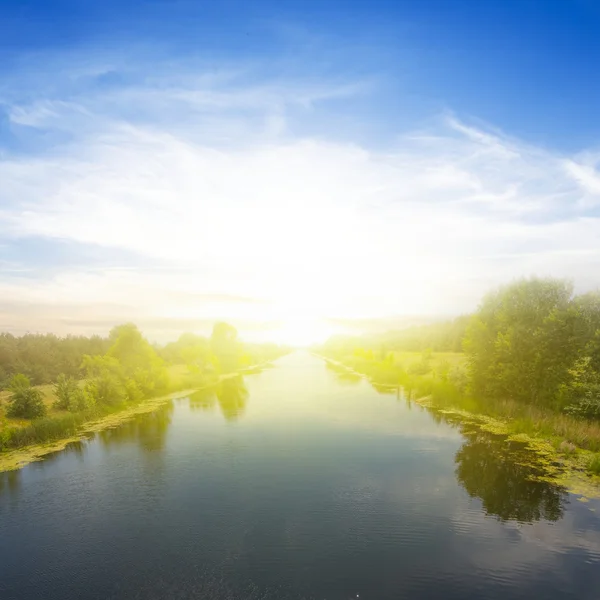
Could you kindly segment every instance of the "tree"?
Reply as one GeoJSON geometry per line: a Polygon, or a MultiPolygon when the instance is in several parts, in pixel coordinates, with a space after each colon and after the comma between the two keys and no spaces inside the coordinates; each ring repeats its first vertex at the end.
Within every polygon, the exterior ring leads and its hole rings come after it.
{"type": "Polygon", "coordinates": [[[10,399],[10,405],[7,411],[8,416],[12,417],[32,419],[44,416],[46,411],[41,392],[31,386],[28,378],[20,373],[12,377],[10,388],[12,395],[10,399]]]}
{"type": "Polygon", "coordinates": [[[54,393],[58,397],[54,405],[56,408],[73,412],[79,412],[91,408],[95,402],[94,397],[85,394],[84,390],[80,388],[78,382],[74,378],[61,374],[58,377],[54,387],[54,393]]]}
{"type": "Polygon", "coordinates": [[[57,398],[54,405],[56,408],[64,410],[69,410],[69,406],[71,405],[76,394],[79,389],[77,382],[74,378],[66,376],[65,374],[60,374],[58,377],[54,386],[54,392],[57,398]]]}
{"type": "Polygon", "coordinates": [[[168,375],[163,361],[149,342],[144,338],[139,330],[135,325],[130,323],[113,328],[109,336],[113,343],[109,349],[106,356],[117,361],[121,369],[124,380],[129,380],[133,382],[128,384],[128,389],[133,392],[137,388],[133,395],[136,396],[147,397],[159,391],[165,390],[168,386],[168,375]]]}
{"type": "Polygon", "coordinates": [[[124,387],[124,380],[120,364],[116,359],[108,356],[85,356],[82,367],[84,368],[87,376],[84,392],[93,402],[102,405],[117,405],[123,402],[127,396],[124,387]]]}
{"type": "Polygon", "coordinates": [[[85,354],[95,355],[105,353],[108,347],[108,339],[95,336],[88,338],[81,336],[69,336],[61,338],[52,334],[28,334],[16,337],[8,333],[0,333],[0,388],[8,387],[12,375],[19,373],[26,375],[34,385],[48,383],[56,380],[59,374],[63,373],[68,376],[79,377],[82,359],[85,354]]]}
{"type": "Polygon", "coordinates": [[[537,404],[549,404],[555,402],[560,386],[569,380],[569,371],[577,358],[578,350],[576,330],[578,310],[572,299],[572,285],[561,280],[532,278],[518,281],[486,296],[469,324],[465,343],[473,392],[485,397],[506,398],[537,404]]]}
{"type": "Polygon", "coordinates": [[[223,322],[219,322],[214,325],[210,340],[210,347],[212,352],[217,359],[220,367],[223,372],[229,372],[234,370],[238,367],[239,361],[240,349],[237,340],[237,330],[230,324],[223,322]]]}

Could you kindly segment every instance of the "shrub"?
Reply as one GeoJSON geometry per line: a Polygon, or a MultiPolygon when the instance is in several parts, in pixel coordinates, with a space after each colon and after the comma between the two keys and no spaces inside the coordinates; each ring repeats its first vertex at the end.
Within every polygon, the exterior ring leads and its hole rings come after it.
{"type": "Polygon", "coordinates": [[[430,362],[424,358],[419,361],[409,366],[407,370],[409,374],[414,375],[425,375],[430,372],[431,368],[430,362]]]}
{"type": "Polygon", "coordinates": [[[21,374],[16,374],[11,381],[10,388],[13,393],[10,399],[10,405],[7,411],[7,416],[12,417],[34,419],[45,415],[46,409],[40,391],[31,387],[29,379],[25,376],[21,374]]]}
{"type": "Polygon", "coordinates": [[[57,398],[54,404],[55,408],[63,410],[71,410],[71,408],[75,402],[75,397],[79,390],[77,382],[74,378],[68,377],[64,374],[60,374],[54,386],[54,392],[57,398]]]}
{"type": "Polygon", "coordinates": [[[567,414],[578,417],[590,419],[600,419],[600,394],[592,398],[591,396],[582,398],[576,403],[568,406],[564,409],[567,414]]]}
{"type": "Polygon", "coordinates": [[[591,459],[588,464],[588,471],[596,475],[600,475],[600,454],[595,454],[591,459]]]}
{"type": "Polygon", "coordinates": [[[125,381],[125,392],[126,400],[130,402],[134,402],[142,400],[144,398],[144,394],[138,383],[134,379],[130,378],[125,381]]]}
{"type": "Polygon", "coordinates": [[[469,383],[469,378],[468,373],[465,367],[457,365],[450,369],[448,375],[448,379],[456,388],[461,394],[465,394],[467,391],[469,383]]]}

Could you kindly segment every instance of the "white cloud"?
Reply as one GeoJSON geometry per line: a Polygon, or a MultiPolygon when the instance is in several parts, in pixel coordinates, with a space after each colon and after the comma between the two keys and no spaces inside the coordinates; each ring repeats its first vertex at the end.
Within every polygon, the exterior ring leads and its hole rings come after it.
{"type": "Polygon", "coordinates": [[[595,157],[588,155],[574,160],[565,160],[565,168],[567,172],[580,186],[584,194],[580,201],[582,207],[591,207],[600,205],[600,173],[595,166],[600,162],[600,156],[595,157]]]}
{"type": "MultiPolygon", "coordinates": [[[[15,126],[69,132],[68,140],[51,152],[35,155],[10,155],[0,162],[0,234],[9,243],[32,238],[63,240],[126,252],[154,262],[162,269],[106,269],[100,272],[56,265],[52,275],[35,280],[0,278],[0,291],[9,302],[129,305],[150,316],[205,317],[207,307],[167,297],[164,290],[177,290],[191,298],[198,294],[227,294],[266,298],[267,304],[249,306],[243,318],[362,317],[401,314],[448,314],[472,309],[488,287],[521,275],[539,274],[574,277],[579,290],[600,285],[600,220],[593,207],[599,179],[589,156],[568,157],[447,117],[428,130],[401,135],[393,146],[382,149],[362,142],[341,142],[334,131],[323,130],[320,137],[304,135],[301,124],[316,119],[326,123],[327,112],[345,110],[340,98],[366,91],[364,82],[310,83],[275,81],[248,84],[234,71],[195,73],[155,73],[144,83],[121,84],[104,91],[91,84],[62,99],[54,88],[52,97],[12,103],[7,111],[15,126]]],[[[229,313],[231,305],[211,308],[229,313]]],[[[135,261],[113,265],[135,267],[135,261]]]]}

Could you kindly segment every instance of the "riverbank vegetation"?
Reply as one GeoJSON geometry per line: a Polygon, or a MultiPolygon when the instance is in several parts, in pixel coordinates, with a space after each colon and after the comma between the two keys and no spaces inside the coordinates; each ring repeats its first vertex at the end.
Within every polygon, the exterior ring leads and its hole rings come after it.
{"type": "Polygon", "coordinates": [[[16,356],[0,351],[0,365],[3,389],[0,393],[0,451],[71,437],[89,423],[115,413],[123,412],[145,401],[177,391],[196,389],[217,383],[223,375],[271,360],[285,353],[288,349],[272,344],[245,344],[238,339],[236,329],[227,323],[216,323],[210,339],[190,333],[182,335],[178,341],[159,347],[151,345],[133,323],[114,327],[107,338],[58,338],[54,336],[25,336],[18,338],[2,334],[0,342],[17,350],[16,356]],[[25,372],[14,372],[20,367],[25,372]],[[55,378],[49,383],[50,373],[55,378]]]}
{"type": "Polygon", "coordinates": [[[414,398],[425,398],[433,408],[491,417],[505,434],[548,440],[560,454],[577,456],[591,473],[600,474],[600,294],[596,293],[574,296],[571,284],[560,280],[535,278],[519,281],[487,294],[474,314],[445,323],[429,325],[383,336],[334,337],[316,351],[368,377],[378,385],[401,386],[414,398]],[[463,352],[457,352],[456,336],[460,337],[463,352]]]}

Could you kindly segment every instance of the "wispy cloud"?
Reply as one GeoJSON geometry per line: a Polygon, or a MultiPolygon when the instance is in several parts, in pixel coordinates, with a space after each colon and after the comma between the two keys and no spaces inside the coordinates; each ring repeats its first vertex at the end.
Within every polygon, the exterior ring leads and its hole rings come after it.
{"type": "MultiPolygon", "coordinates": [[[[355,318],[405,314],[449,314],[471,309],[488,287],[520,275],[539,274],[573,277],[580,290],[600,285],[600,177],[593,152],[570,156],[533,146],[485,126],[473,125],[452,115],[443,115],[427,127],[399,133],[393,145],[347,141],[347,136],[327,125],[329,116],[347,110],[349,99],[378,93],[371,83],[351,77],[333,82],[318,78],[265,77],[246,67],[199,70],[181,63],[176,70],[162,64],[151,70],[147,63],[120,65],[101,60],[98,67],[59,67],[55,81],[48,72],[35,93],[28,73],[11,78],[0,94],[13,137],[56,136],[55,143],[18,151],[6,141],[0,164],[0,233],[6,245],[36,238],[112,251],[111,261],[100,269],[57,265],[47,274],[19,278],[5,272],[0,278],[0,294],[10,303],[130,306],[149,318],[205,319],[220,311],[242,319],[291,318],[295,316],[355,318]],[[222,300],[235,297],[248,300],[237,303],[222,300]]],[[[21,266],[35,263],[35,257],[23,257],[21,266]]]]}

